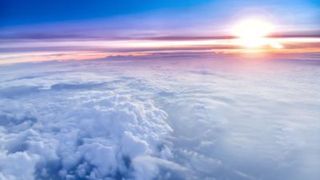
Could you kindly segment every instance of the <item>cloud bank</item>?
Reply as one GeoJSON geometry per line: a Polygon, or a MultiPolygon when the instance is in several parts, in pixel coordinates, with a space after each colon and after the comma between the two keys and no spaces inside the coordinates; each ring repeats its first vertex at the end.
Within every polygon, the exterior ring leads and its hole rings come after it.
{"type": "Polygon", "coordinates": [[[212,60],[211,56],[183,58],[160,56],[156,59],[123,58],[114,60],[49,62],[43,63],[28,63],[0,66],[0,179],[145,179],[288,179],[306,179],[315,180],[319,178],[319,135],[319,86],[319,64],[315,61],[290,61],[217,60],[212,60]]]}

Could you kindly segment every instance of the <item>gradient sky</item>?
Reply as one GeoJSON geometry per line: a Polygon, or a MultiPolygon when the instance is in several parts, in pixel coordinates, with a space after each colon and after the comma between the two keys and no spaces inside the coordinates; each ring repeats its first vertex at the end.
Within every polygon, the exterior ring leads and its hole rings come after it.
{"type": "Polygon", "coordinates": [[[308,52],[317,53],[320,42],[320,0],[270,0],[266,1],[254,0],[241,1],[237,0],[226,0],[222,1],[214,0],[135,0],[106,1],[102,0],[45,0],[30,0],[26,1],[12,0],[1,0],[0,5],[0,60],[18,56],[25,59],[27,53],[41,52],[41,54],[54,54],[58,55],[65,54],[69,59],[71,52],[86,52],[96,58],[95,54],[107,56],[113,53],[139,54],[162,51],[200,51],[234,50],[238,48],[230,40],[230,30],[233,25],[242,19],[255,17],[274,23],[277,31],[272,36],[288,44],[286,50],[296,52],[304,49],[308,52]]]}

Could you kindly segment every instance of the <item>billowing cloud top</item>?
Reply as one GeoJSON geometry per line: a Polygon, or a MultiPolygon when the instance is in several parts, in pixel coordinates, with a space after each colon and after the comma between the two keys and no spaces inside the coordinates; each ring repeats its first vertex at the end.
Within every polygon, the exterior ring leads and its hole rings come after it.
{"type": "Polygon", "coordinates": [[[190,55],[186,57],[154,58],[137,60],[130,58],[100,61],[77,61],[30,63],[0,66],[0,179],[12,180],[29,179],[166,179],[245,179],[280,180],[287,179],[298,180],[302,179],[319,180],[319,132],[320,80],[319,61],[280,61],[214,60],[209,56],[205,58],[194,57],[190,55]]]}

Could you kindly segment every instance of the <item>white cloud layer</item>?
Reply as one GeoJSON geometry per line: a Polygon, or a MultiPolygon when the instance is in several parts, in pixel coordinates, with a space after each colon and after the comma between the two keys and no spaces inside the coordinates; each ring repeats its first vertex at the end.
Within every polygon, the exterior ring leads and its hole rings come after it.
{"type": "Polygon", "coordinates": [[[320,96],[319,65],[314,62],[247,62],[195,60],[166,60],[152,61],[129,61],[48,62],[44,63],[7,65],[0,68],[0,179],[12,180],[29,179],[198,179],[305,179],[315,180],[319,178],[320,126],[319,118],[320,96]]]}

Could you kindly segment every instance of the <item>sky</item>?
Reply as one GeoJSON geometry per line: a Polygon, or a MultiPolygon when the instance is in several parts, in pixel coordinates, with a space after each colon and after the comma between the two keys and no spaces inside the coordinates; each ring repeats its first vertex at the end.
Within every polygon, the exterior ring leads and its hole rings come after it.
{"type": "MultiPolygon", "coordinates": [[[[271,44],[281,44],[281,52],[299,52],[318,53],[320,41],[320,0],[273,0],[265,1],[251,0],[243,1],[229,0],[223,1],[211,0],[164,0],[160,1],[152,0],[126,0],[114,1],[92,0],[88,1],[82,0],[73,1],[69,0],[44,1],[38,0],[21,1],[17,0],[1,0],[0,5],[0,61],[6,60],[15,61],[21,59],[27,60],[29,54],[33,54],[32,60],[41,60],[45,56],[55,60],[58,56],[63,59],[75,59],[98,58],[107,56],[130,55],[137,55],[164,52],[180,51],[197,52],[202,51],[206,52],[223,53],[237,52],[243,48],[233,41],[234,38],[232,32],[234,25],[243,20],[253,18],[268,22],[275,26],[275,30],[270,34],[274,39],[271,44]]],[[[264,48],[263,51],[274,52],[273,48],[264,48]]]]}

